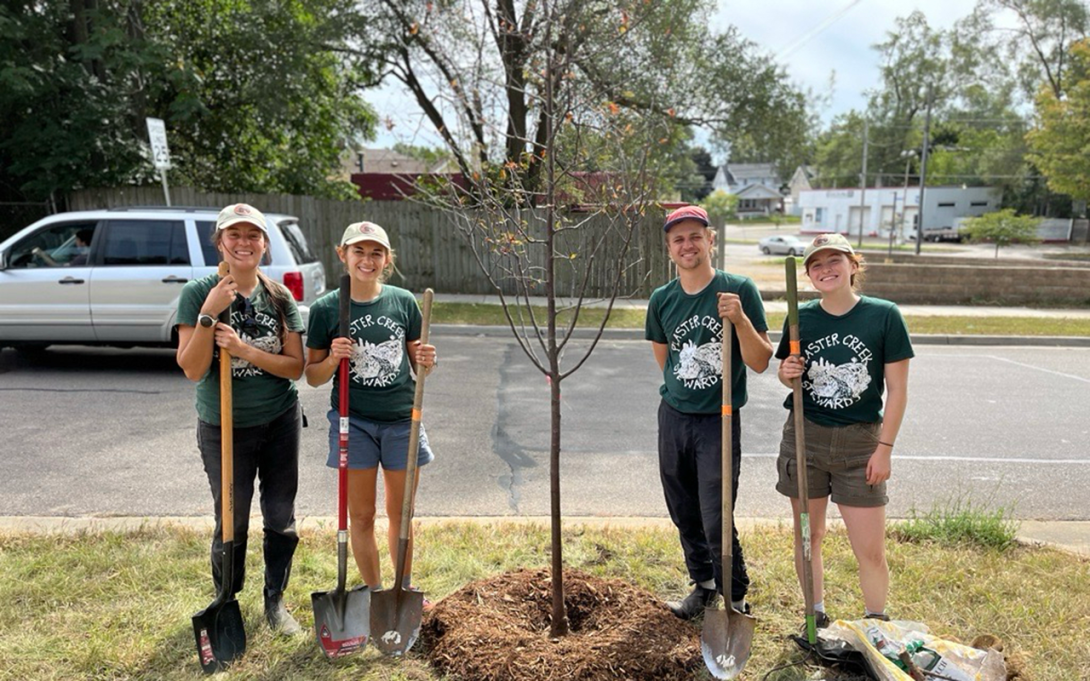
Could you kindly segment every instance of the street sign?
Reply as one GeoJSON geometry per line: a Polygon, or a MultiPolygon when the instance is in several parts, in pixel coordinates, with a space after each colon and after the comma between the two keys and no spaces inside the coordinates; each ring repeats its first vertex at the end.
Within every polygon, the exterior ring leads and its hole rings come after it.
{"type": "Polygon", "coordinates": [[[170,157],[164,121],[159,118],[146,118],[153,163],[156,169],[161,170],[171,169],[170,157]]]}

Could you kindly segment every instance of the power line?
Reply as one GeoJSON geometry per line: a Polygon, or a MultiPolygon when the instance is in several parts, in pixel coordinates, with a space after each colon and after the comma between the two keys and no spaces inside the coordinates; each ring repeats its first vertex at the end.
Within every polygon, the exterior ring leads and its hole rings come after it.
{"type": "Polygon", "coordinates": [[[862,0],[852,0],[846,6],[834,14],[828,17],[813,28],[791,42],[777,53],[774,58],[779,59],[789,55],[818,35],[842,17],[854,7],[862,2],[862,0]]]}

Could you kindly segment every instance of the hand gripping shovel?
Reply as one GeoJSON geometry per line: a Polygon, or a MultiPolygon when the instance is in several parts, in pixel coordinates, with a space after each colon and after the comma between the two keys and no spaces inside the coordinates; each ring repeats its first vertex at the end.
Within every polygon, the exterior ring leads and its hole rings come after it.
{"type": "MultiPolygon", "coordinates": [[[[349,423],[349,358],[343,358],[339,368],[339,395],[338,404],[340,413],[339,434],[338,495],[338,579],[335,591],[313,592],[311,596],[314,615],[314,625],[318,643],[327,657],[333,659],[348,655],[365,647],[370,631],[370,593],[365,585],[346,591],[345,586],[346,580],[348,537],[347,508],[347,478],[349,423]]],[[[349,337],[351,277],[346,274],[341,277],[339,296],[340,337],[349,337]]]]}
{"type": "MultiPolygon", "coordinates": [[[[222,347],[219,351],[221,443],[221,520],[223,557],[219,592],[212,603],[192,617],[193,626],[200,663],[205,674],[222,670],[226,664],[241,656],[246,650],[246,637],[238,601],[233,598],[234,523],[233,456],[233,410],[231,357],[222,347]]],[[[230,322],[230,306],[220,314],[220,322],[230,322]]],[[[219,275],[223,279],[228,273],[228,263],[220,262],[219,275]]]]}
{"type": "Polygon", "coordinates": [[[722,555],[721,571],[724,595],[723,609],[705,610],[701,644],[704,661],[710,673],[717,679],[731,679],[740,674],[749,658],[756,621],[754,617],[734,610],[730,602],[730,589],[733,561],[733,511],[732,488],[733,472],[731,387],[731,347],[733,339],[733,327],[730,321],[724,318],[721,351],[723,395],[722,402],[722,555]]]}
{"type": "MultiPolygon", "coordinates": [[[[393,589],[374,592],[371,597],[371,629],[375,632],[374,645],[385,654],[398,656],[409,650],[419,636],[423,607],[423,593],[402,588],[408,544],[408,535],[412,519],[425,372],[421,365],[416,365],[416,387],[413,406],[405,482],[404,498],[396,562],[395,579],[393,589]]],[[[433,291],[429,288],[424,291],[421,343],[428,344],[433,291]]]]}
{"type": "MultiPolygon", "coordinates": [[[[798,496],[800,509],[799,522],[803,562],[802,583],[805,605],[806,641],[812,651],[816,644],[816,617],[814,609],[813,576],[811,542],[811,532],[808,509],[808,480],[805,449],[803,400],[801,378],[796,378],[792,382],[798,496]]],[[[794,357],[801,356],[799,333],[797,284],[796,277],[797,265],[794,257],[786,257],[785,262],[788,308],[788,324],[790,355],[794,357]]]]}

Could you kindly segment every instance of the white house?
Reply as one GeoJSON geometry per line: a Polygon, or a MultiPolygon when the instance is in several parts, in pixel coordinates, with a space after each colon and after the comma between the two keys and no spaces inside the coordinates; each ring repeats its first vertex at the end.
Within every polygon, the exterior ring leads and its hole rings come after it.
{"type": "Polygon", "coordinates": [[[782,183],[774,163],[754,163],[752,164],[727,164],[719,168],[713,182],[713,190],[721,190],[737,196],[739,200],[737,210],[738,215],[765,215],[783,210],[783,196],[780,191],[782,183]]]}
{"type": "MultiPolygon", "coordinates": [[[[882,187],[863,190],[856,188],[822,189],[799,192],[799,206],[802,217],[800,232],[805,233],[825,233],[836,232],[847,235],[859,235],[861,221],[864,235],[888,237],[891,229],[905,239],[914,238],[919,213],[920,187],[882,187]]],[[[975,216],[1000,209],[1001,191],[995,187],[927,186],[924,195],[925,206],[923,232],[953,228],[955,218],[975,216]]]]}

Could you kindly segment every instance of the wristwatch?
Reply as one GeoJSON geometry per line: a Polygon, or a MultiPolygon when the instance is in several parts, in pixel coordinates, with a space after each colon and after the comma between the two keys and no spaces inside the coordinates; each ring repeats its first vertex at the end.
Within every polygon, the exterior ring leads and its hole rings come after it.
{"type": "Polygon", "coordinates": [[[198,323],[202,326],[206,328],[212,327],[216,323],[216,319],[212,316],[207,314],[200,314],[198,318],[198,323]]]}

